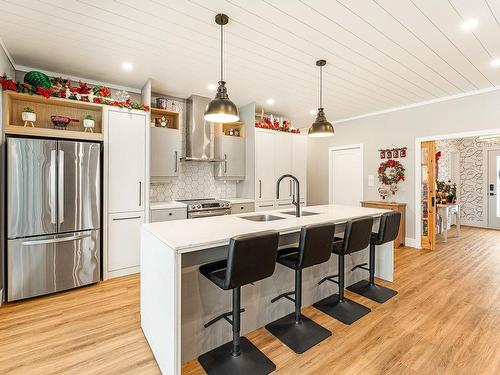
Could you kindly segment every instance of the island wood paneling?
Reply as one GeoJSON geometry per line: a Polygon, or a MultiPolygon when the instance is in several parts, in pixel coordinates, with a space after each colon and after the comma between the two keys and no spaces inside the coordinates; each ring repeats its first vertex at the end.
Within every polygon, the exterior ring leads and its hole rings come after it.
{"type": "MultiPolygon", "coordinates": [[[[304,308],[303,313],[333,332],[331,337],[302,355],[295,354],[263,328],[252,332],[246,336],[276,363],[279,374],[289,375],[350,374],[478,374],[491,375],[500,373],[500,336],[497,331],[500,324],[500,254],[498,247],[500,231],[464,227],[461,238],[452,238],[446,243],[437,245],[437,252],[402,247],[395,254],[395,283],[378,282],[398,290],[399,294],[384,304],[378,304],[347,291],[348,297],[371,308],[372,312],[352,325],[346,326],[311,307],[304,308]]],[[[5,305],[0,308],[0,374],[42,374],[46,375],[65,374],[106,375],[125,374],[158,375],[159,371],[140,328],[139,303],[139,275],[133,275],[62,293],[5,305]]],[[[196,359],[183,365],[183,375],[205,374],[196,359]]]]}

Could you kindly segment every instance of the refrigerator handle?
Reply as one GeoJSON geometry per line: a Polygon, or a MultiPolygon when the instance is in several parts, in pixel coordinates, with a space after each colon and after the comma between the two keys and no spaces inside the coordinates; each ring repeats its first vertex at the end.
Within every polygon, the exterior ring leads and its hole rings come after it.
{"type": "Polygon", "coordinates": [[[64,221],[64,152],[63,150],[59,150],[58,169],[58,207],[59,223],[63,223],[64,221]]]}
{"type": "Polygon", "coordinates": [[[50,185],[49,190],[50,192],[49,201],[51,220],[51,224],[56,224],[56,167],[56,150],[51,150],[50,161],[50,177],[49,181],[50,185]]]}
{"type": "Polygon", "coordinates": [[[91,233],[88,233],[84,234],[80,234],[74,235],[67,237],[53,238],[49,239],[37,240],[33,240],[23,241],[20,245],[27,246],[40,245],[44,244],[48,244],[73,241],[80,240],[91,237],[91,233]]]}

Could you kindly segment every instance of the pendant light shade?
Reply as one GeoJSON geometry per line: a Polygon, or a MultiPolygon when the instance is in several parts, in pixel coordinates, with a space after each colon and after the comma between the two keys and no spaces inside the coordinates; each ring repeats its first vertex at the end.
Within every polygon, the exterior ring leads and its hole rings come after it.
{"type": "Polygon", "coordinates": [[[311,126],[308,131],[308,136],[313,137],[328,137],[334,135],[334,129],[332,124],[327,121],[322,102],[322,69],[325,64],[326,66],[326,60],[318,60],[315,65],[320,67],[320,102],[316,119],[314,123],[311,126]]]}
{"type": "Polygon", "coordinates": [[[204,113],[204,119],[211,122],[224,123],[239,121],[239,113],[236,106],[229,98],[223,77],[223,26],[227,24],[229,20],[228,16],[224,14],[217,14],[214,21],[221,27],[221,62],[220,60],[221,68],[221,77],[218,83],[218,88],[215,97],[207,106],[204,113]]]}

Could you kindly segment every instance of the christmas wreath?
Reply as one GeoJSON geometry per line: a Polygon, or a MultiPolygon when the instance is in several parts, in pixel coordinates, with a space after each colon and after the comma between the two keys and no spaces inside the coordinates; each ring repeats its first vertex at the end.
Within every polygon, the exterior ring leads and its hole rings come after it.
{"type": "Polygon", "coordinates": [[[400,181],[405,181],[405,169],[401,163],[392,159],[386,160],[388,161],[381,162],[378,171],[378,176],[379,180],[382,184],[389,185],[396,184],[400,181]]]}

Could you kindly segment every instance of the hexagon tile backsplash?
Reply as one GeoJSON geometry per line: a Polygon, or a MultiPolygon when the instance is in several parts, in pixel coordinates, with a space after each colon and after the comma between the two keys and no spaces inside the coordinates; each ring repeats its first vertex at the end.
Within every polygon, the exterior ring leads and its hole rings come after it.
{"type": "Polygon", "coordinates": [[[236,196],[236,181],[218,181],[214,179],[213,163],[203,162],[190,162],[182,161],[180,164],[179,177],[172,179],[172,181],[159,183],[151,183],[150,198],[150,202],[160,202],[181,199],[212,198],[230,198],[236,196]]]}

